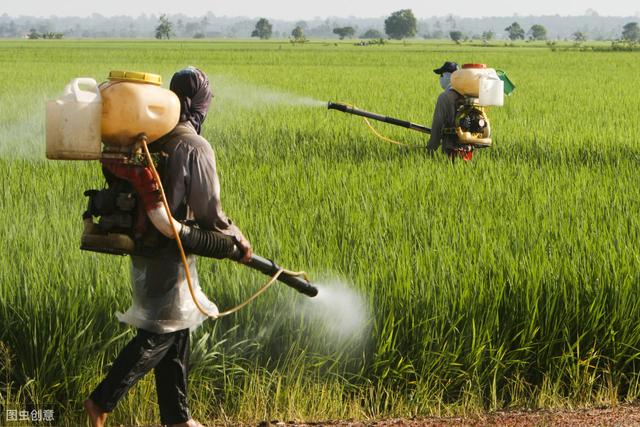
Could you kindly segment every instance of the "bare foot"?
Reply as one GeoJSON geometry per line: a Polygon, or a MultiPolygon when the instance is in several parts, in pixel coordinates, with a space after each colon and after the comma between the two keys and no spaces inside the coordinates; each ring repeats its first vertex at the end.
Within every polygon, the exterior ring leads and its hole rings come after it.
{"type": "Polygon", "coordinates": [[[196,421],[192,419],[191,419],[186,422],[178,424],[173,424],[168,427],[204,427],[203,425],[196,421]]]}
{"type": "Polygon", "coordinates": [[[100,408],[89,398],[83,401],[83,403],[85,410],[89,416],[92,427],[103,427],[105,424],[108,414],[109,413],[105,412],[100,408]]]}

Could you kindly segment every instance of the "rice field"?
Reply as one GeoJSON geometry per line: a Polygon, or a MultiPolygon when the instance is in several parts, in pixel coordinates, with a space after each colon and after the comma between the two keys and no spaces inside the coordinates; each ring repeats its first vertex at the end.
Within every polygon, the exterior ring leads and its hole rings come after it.
{"type": "MultiPolygon", "coordinates": [[[[126,310],[130,302],[128,259],[79,251],[85,189],[102,187],[100,168],[96,162],[56,162],[44,160],[44,102],[57,96],[71,78],[87,75],[101,81],[115,68],[163,74],[166,85],[174,71],[192,64],[209,74],[216,95],[203,132],[216,151],[224,209],[248,236],[257,253],[274,259],[287,268],[307,270],[319,283],[342,282],[327,304],[314,302],[279,285],[234,316],[206,323],[192,335],[190,391],[193,416],[203,422],[252,422],[267,420],[374,419],[399,416],[463,414],[506,408],[554,408],[611,405],[633,401],[640,395],[640,258],[638,166],[640,123],[637,119],[640,66],[638,52],[553,52],[541,46],[491,47],[414,42],[361,47],[351,43],[315,42],[298,47],[285,42],[105,41],[0,41],[0,404],[8,409],[33,405],[55,408],[58,426],[84,423],[81,402],[102,377],[133,331],[117,322],[114,312],[126,310]],[[506,70],[518,88],[503,107],[490,110],[495,147],[477,152],[471,164],[449,162],[443,155],[431,157],[421,149],[402,149],[377,140],[359,118],[327,110],[315,101],[344,101],[368,110],[429,125],[440,85],[431,70],[446,61],[481,62],[506,70]],[[349,322],[357,316],[354,333],[341,333],[334,322],[349,322]]],[[[205,292],[223,309],[234,305],[250,296],[265,278],[228,261],[199,259],[199,275],[205,292]]],[[[115,425],[157,423],[153,377],[148,375],[123,399],[110,420],[115,425]]],[[[417,146],[426,145],[423,135],[380,124],[383,134],[417,146]]]]}

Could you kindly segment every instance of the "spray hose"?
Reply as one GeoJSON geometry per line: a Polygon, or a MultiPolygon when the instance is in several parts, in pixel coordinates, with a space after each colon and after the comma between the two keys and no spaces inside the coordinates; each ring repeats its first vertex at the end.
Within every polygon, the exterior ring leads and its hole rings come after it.
{"type": "Polygon", "coordinates": [[[372,132],[372,133],[380,139],[386,142],[397,145],[402,147],[411,148],[423,148],[423,147],[408,145],[408,144],[397,141],[385,136],[378,132],[375,128],[366,117],[363,117],[364,122],[366,123],[368,127],[372,132]]]}
{"type": "Polygon", "coordinates": [[[277,267],[277,269],[265,284],[247,300],[233,308],[220,313],[212,313],[206,310],[198,300],[192,281],[191,275],[184,248],[178,231],[175,223],[172,219],[172,215],[162,184],[160,177],[156,169],[147,145],[147,138],[143,135],[140,139],[147,161],[160,192],[162,203],[169,219],[169,223],[171,227],[172,233],[177,245],[185,271],[185,275],[191,297],[198,310],[206,316],[214,318],[223,317],[234,313],[243,308],[263,293],[274,284],[283,273],[292,277],[303,277],[308,280],[307,275],[304,271],[296,272],[287,270],[281,267],[277,267]]]}

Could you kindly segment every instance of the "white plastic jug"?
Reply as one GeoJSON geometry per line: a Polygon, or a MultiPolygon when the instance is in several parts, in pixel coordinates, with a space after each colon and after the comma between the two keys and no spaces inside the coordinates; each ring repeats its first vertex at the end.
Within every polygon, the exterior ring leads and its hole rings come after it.
{"type": "Polygon", "coordinates": [[[56,100],[46,102],[46,157],[50,159],[75,160],[93,160],[101,158],[101,123],[102,101],[99,89],[95,80],[91,78],[75,78],[67,85],[62,96],[56,100]]]}
{"type": "Polygon", "coordinates": [[[479,81],[479,102],[480,106],[503,106],[504,102],[504,82],[497,77],[489,76],[482,76],[479,81]]]}

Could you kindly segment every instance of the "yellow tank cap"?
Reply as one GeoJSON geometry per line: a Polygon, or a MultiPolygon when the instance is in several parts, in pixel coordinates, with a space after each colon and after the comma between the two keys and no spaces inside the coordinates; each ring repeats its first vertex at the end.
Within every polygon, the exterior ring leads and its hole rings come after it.
{"type": "Polygon", "coordinates": [[[159,86],[163,85],[162,84],[162,77],[156,74],[141,72],[114,70],[109,73],[108,79],[112,81],[122,81],[151,84],[159,86]]]}

